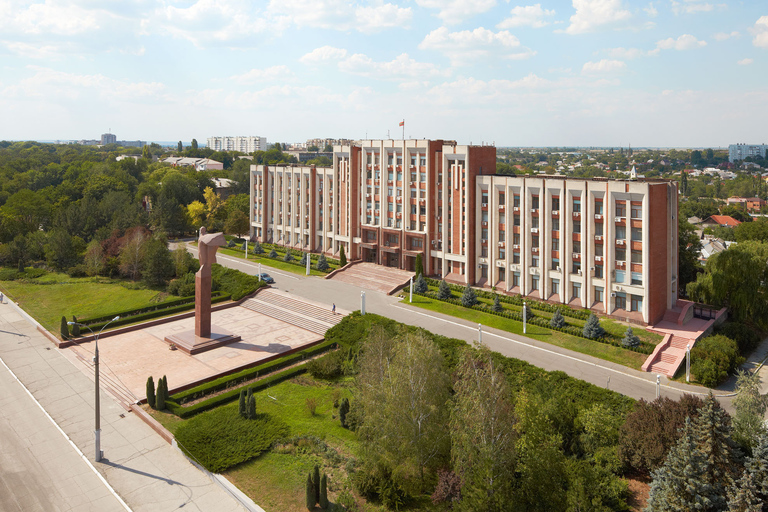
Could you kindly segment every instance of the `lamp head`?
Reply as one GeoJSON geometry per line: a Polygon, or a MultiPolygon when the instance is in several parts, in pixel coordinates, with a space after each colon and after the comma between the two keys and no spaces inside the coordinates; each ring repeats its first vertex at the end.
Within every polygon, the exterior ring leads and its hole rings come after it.
{"type": "Polygon", "coordinates": [[[116,321],[120,319],[120,316],[116,316],[116,317],[112,319],[112,321],[116,321]]]}
{"type": "Polygon", "coordinates": [[[73,321],[68,321],[67,324],[68,325],[70,326],[75,325],[75,322],[73,321]]]}

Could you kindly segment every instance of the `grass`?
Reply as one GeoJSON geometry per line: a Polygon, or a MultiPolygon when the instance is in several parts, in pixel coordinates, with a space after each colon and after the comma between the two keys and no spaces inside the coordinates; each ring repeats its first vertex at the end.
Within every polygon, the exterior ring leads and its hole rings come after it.
{"type": "Polygon", "coordinates": [[[13,281],[0,281],[0,288],[51,333],[59,333],[61,317],[66,316],[69,320],[74,315],[81,319],[99,316],[113,312],[135,309],[146,306],[152,302],[164,302],[165,294],[152,289],[144,288],[134,283],[101,277],[72,278],[62,273],[49,273],[33,280],[13,281]]]}
{"type": "MultiPolygon", "coordinates": [[[[618,347],[573,336],[559,331],[555,331],[529,324],[525,336],[540,341],[636,369],[640,369],[647,356],[643,354],[623,349],[618,347]]],[[[480,311],[463,307],[422,296],[414,296],[412,305],[427,310],[446,314],[490,327],[516,334],[523,335],[522,323],[480,311]]],[[[583,325],[584,322],[566,316],[567,323],[583,325]]],[[[536,316],[547,316],[540,311],[534,310],[536,316]]],[[[601,322],[608,331],[607,321],[601,322]]],[[[614,322],[612,329],[616,329],[616,325],[621,325],[614,322]]],[[[635,333],[640,335],[641,328],[635,333]]],[[[623,336],[625,328],[620,332],[623,336]]]]}
{"type": "MultiPolygon", "coordinates": [[[[267,253],[259,255],[248,254],[247,260],[280,270],[300,275],[305,275],[307,270],[303,267],[282,261],[283,254],[279,253],[279,259],[268,258],[267,253]]],[[[242,250],[236,250],[222,247],[218,249],[218,253],[234,257],[240,259],[246,259],[242,250]]],[[[310,275],[315,276],[324,276],[328,273],[320,272],[311,266],[310,271],[310,275]]]]}

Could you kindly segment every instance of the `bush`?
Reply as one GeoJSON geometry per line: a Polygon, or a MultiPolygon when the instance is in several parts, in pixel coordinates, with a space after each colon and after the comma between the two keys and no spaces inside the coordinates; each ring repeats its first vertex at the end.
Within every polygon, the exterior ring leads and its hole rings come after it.
{"type": "Polygon", "coordinates": [[[344,428],[349,428],[346,421],[346,417],[349,412],[350,408],[349,400],[345,396],[342,400],[338,410],[341,426],[344,428]]]}
{"type": "Polygon", "coordinates": [[[73,322],[71,334],[73,338],[77,338],[81,336],[80,328],[80,324],[77,320],[76,316],[73,315],[73,319],[72,322],[73,322]]]}
{"type": "Polygon", "coordinates": [[[625,348],[634,348],[640,345],[640,341],[638,337],[634,334],[632,328],[628,327],[622,340],[622,346],[625,348]]]}
{"type": "Polygon", "coordinates": [[[199,415],[180,425],[174,435],[180,447],[208,470],[217,473],[258,456],[269,448],[274,441],[289,434],[289,427],[280,420],[263,413],[252,420],[241,418],[234,404],[199,415]]]}
{"type": "Polygon", "coordinates": [[[168,293],[181,297],[189,297],[195,294],[195,272],[189,272],[180,277],[170,281],[167,288],[168,293]]]}
{"type": "Polygon", "coordinates": [[[329,505],[327,494],[327,475],[323,474],[320,481],[319,495],[319,499],[318,503],[321,509],[326,510],[329,505]]]}
{"type": "Polygon", "coordinates": [[[463,292],[461,299],[461,304],[465,307],[471,307],[477,304],[477,297],[474,290],[467,284],[463,292]]]}
{"type": "Polygon", "coordinates": [[[419,274],[414,283],[414,291],[418,293],[425,293],[428,289],[428,287],[423,275],[424,274],[419,274]]]}
{"type": "Polygon", "coordinates": [[[343,350],[336,350],[325,355],[309,361],[307,364],[307,371],[314,377],[318,379],[331,379],[340,376],[342,373],[342,364],[344,360],[343,350]]]}
{"type": "Polygon", "coordinates": [[[446,281],[441,280],[439,285],[437,297],[440,300],[447,300],[453,298],[450,287],[446,281]]]}
{"type": "Polygon", "coordinates": [[[70,338],[69,332],[69,328],[67,322],[66,316],[62,316],[61,320],[60,329],[60,335],[62,339],[62,340],[66,340],[70,338]]]}
{"type": "Polygon", "coordinates": [[[164,387],[165,382],[163,378],[161,378],[158,383],[156,397],[156,409],[160,411],[166,409],[166,393],[164,387]]]}
{"type": "Polygon", "coordinates": [[[559,329],[565,326],[566,322],[559,308],[555,312],[549,323],[552,328],[559,329]]]}
{"type": "Polygon", "coordinates": [[[715,387],[724,381],[730,373],[736,369],[743,361],[739,354],[737,345],[735,341],[722,335],[712,335],[697,342],[691,352],[691,371],[699,382],[708,387],[715,387]]]}
{"type": "Polygon", "coordinates": [[[590,315],[585,324],[583,330],[583,336],[587,338],[592,339],[602,338],[606,333],[602,326],[600,325],[599,320],[594,314],[590,314],[590,315]]]}
{"type": "Polygon", "coordinates": [[[339,259],[341,268],[342,267],[346,266],[347,262],[347,259],[345,253],[344,245],[342,243],[340,246],[340,252],[339,259]]]}
{"type": "Polygon", "coordinates": [[[329,266],[325,255],[324,254],[320,254],[316,265],[316,269],[320,271],[324,271],[328,270],[329,266]]]}
{"type": "Polygon", "coordinates": [[[277,258],[278,255],[276,251],[273,247],[268,255],[268,257],[273,258],[277,258]]]}
{"type": "Polygon", "coordinates": [[[309,397],[305,399],[305,407],[312,417],[316,414],[317,403],[317,399],[314,397],[309,397]]]}
{"type": "Polygon", "coordinates": [[[149,376],[147,380],[146,387],[146,391],[147,401],[148,405],[152,408],[156,408],[156,404],[155,387],[153,377],[149,376]]]}
{"type": "Polygon", "coordinates": [[[249,275],[234,269],[230,269],[215,263],[212,267],[212,281],[223,292],[230,295],[233,300],[238,300],[245,296],[254,293],[260,286],[266,286],[266,283],[260,282],[257,276],[249,275]]]}
{"type": "Polygon", "coordinates": [[[283,261],[288,262],[290,262],[294,260],[294,258],[291,251],[287,249],[283,258],[283,261]]]}
{"type": "Polygon", "coordinates": [[[252,251],[254,255],[260,255],[264,253],[264,249],[262,248],[261,243],[257,240],[253,242],[253,247],[252,251]]]}
{"type": "Polygon", "coordinates": [[[79,264],[68,268],[66,272],[69,276],[75,278],[84,277],[88,277],[88,272],[87,267],[83,264],[79,264]]]}
{"type": "Polygon", "coordinates": [[[760,335],[752,328],[742,323],[736,322],[725,322],[716,332],[737,342],[739,350],[742,355],[747,355],[755,349],[761,340],[760,335]]]}

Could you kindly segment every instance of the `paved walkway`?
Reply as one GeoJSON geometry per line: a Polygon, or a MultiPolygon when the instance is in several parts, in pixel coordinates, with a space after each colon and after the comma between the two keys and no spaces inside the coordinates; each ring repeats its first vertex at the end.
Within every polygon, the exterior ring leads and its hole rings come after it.
{"type": "MultiPolygon", "coordinates": [[[[233,512],[247,510],[226,491],[188,461],[178,450],[167,443],[135,415],[126,411],[105,393],[101,393],[101,418],[103,462],[93,463],[94,443],[94,384],[41,334],[20,310],[6,300],[0,306],[0,358],[41,405],[54,421],[133,511],[161,512],[182,509],[189,511],[233,512]]],[[[30,398],[25,402],[12,390],[20,384],[9,380],[10,373],[0,364],[0,412],[0,437],[4,446],[0,450],[0,510],[85,511],[110,511],[122,509],[119,502],[92,471],[94,478],[89,478],[87,464],[61,434],[46,427],[42,414],[36,415],[30,398]],[[25,413],[9,415],[19,406],[25,413]]]]}
{"type": "Polygon", "coordinates": [[[347,283],[357,287],[381,292],[387,294],[409,282],[410,278],[414,276],[413,272],[392,268],[386,267],[372,263],[362,262],[353,265],[333,275],[330,279],[347,283]]]}

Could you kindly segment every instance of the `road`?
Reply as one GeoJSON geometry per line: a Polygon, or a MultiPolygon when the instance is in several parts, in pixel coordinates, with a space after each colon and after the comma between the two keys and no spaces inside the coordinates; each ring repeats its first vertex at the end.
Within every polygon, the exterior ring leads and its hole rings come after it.
{"type": "MultiPolygon", "coordinates": [[[[624,366],[517,335],[483,326],[483,343],[493,350],[507,356],[517,358],[549,371],[562,371],[573,377],[613,390],[636,399],[654,400],[657,392],[656,375],[631,369],[624,366]]],[[[333,301],[341,308],[352,311],[361,309],[361,290],[366,292],[366,311],[388,317],[403,323],[423,327],[431,332],[472,342],[477,340],[478,326],[465,320],[408,306],[398,298],[370,290],[364,290],[349,284],[314,276],[297,275],[262,265],[262,271],[272,275],[276,282],[273,286],[296,295],[330,305],[333,301]]],[[[661,376],[659,388],[661,395],[676,399],[686,393],[705,395],[710,391],[706,388],[679,383],[661,376]]],[[[217,261],[222,265],[254,275],[258,272],[258,264],[231,256],[218,254],[217,261]]],[[[730,395],[715,392],[726,411],[733,412],[730,395]]],[[[188,250],[197,257],[196,247],[187,244],[188,250]]]]}

